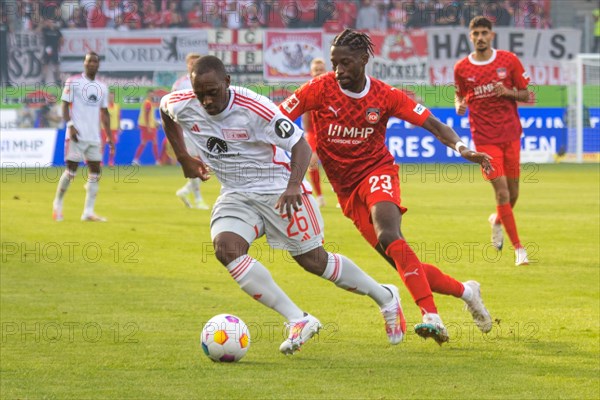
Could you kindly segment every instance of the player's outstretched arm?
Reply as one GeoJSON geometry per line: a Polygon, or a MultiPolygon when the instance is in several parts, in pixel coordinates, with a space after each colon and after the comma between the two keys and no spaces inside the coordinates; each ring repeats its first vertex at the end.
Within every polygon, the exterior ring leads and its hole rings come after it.
{"type": "Polygon", "coordinates": [[[493,169],[490,162],[491,158],[488,154],[474,151],[469,149],[460,139],[460,138],[452,128],[440,121],[432,114],[425,121],[422,126],[435,136],[445,145],[455,150],[460,153],[462,157],[470,161],[481,165],[485,172],[491,172],[493,169]]]}
{"type": "Polygon", "coordinates": [[[309,164],[312,151],[306,140],[302,137],[292,148],[290,165],[291,169],[291,175],[286,189],[277,202],[275,208],[279,209],[282,214],[286,214],[291,221],[293,215],[293,211],[297,211],[302,204],[302,191],[301,186],[309,164]]]}
{"type": "Polygon", "coordinates": [[[457,115],[461,116],[465,115],[467,108],[467,104],[465,99],[466,98],[455,95],[455,108],[457,115]]]}
{"type": "Polygon", "coordinates": [[[208,168],[206,164],[199,160],[190,156],[185,146],[181,127],[168,115],[161,109],[160,113],[163,126],[166,135],[173,149],[177,159],[181,165],[186,178],[194,178],[198,177],[204,181],[208,180],[210,177],[208,168]]]}

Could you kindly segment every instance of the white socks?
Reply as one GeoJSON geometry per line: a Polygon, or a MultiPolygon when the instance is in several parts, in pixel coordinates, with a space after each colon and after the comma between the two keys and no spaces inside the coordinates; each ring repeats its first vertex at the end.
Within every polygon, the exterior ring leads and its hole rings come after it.
{"type": "Polygon", "coordinates": [[[190,178],[186,187],[189,191],[191,191],[193,195],[196,202],[201,201],[202,201],[202,197],[200,191],[200,182],[201,182],[200,178],[190,178]]]}
{"type": "Polygon", "coordinates": [[[368,275],[349,259],[341,254],[328,253],[328,263],[322,277],[331,281],[339,287],[358,294],[367,295],[373,299],[380,307],[385,305],[390,302],[393,297],[390,291],[385,288],[368,275]]]}
{"type": "Polygon", "coordinates": [[[466,285],[463,282],[464,291],[461,297],[461,299],[467,302],[471,300],[473,296],[473,291],[470,286],[466,285]]]}
{"type": "Polygon", "coordinates": [[[93,215],[94,213],[94,207],[99,185],[98,183],[99,179],[99,174],[89,173],[88,180],[86,186],[86,194],[84,210],[83,214],[86,216],[93,215]]]}
{"type": "Polygon", "coordinates": [[[53,205],[54,208],[62,209],[64,196],[71,182],[75,177],[76,173],[68,169],[66,169],[61,176],[59,180],[57,189],[53,205]]]}
{"type": "Polygon", "coordinates": [[[240,286],[242,290],[262,304],[272,309],[285,317],[288,321],[299,320],[305,315],[274,281],[270,273],[259,261],[254,259],[248,255],[244,255],[239,257],[226,266],[229,272],[234,279],[240,286]]]}

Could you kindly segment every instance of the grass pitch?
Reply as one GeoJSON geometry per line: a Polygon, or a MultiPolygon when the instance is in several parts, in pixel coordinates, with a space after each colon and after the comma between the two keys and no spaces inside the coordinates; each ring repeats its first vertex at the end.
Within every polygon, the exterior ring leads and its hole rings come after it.
{"type": "MultiPolygon", "coordinates": [[[[494,210],[492,190],[472,165],[404,165],[401,172],[402,198],[409,211],[403,218],[403,232],[423,261],[433,263],[460,280],[475,279],[481,282],[485,302],[496,321],[491,334],[481,335],[458,299],[437,295],[438,308],[451,333],[451,342],[441,347],[412,333],[398,346],[388,345],[378,308],[370,299],[344,292],[329,283],[304,271],[279,251],[270,251],[263,240],[254,245],[251,251],[268,267],[279,284],[300,307],[319,317],[326,329],[292,358],[279,354],[278,347],[283,338],[283,318],[246,296],[212,255],[209,231],[209,212],[185,209],[173,193],[184,181],[177,167],[105,168],[96,210],[110,219],[106,224],[79,222],[84,199],[83,172],[78,175],[65,200],[65,222],[51,221],[51,205],[60,169],[1,170],[1,317],[0,398],[5,399],[170,399],[299,398],[353,399],[440,398],[481,399],[600,398],[599,308],[600,180],[598,165],[525,165],[516,217],[522,241],[529,247],[531,266],[517,268],[508,241],[502,253],[496,253],[488,244],[490,232],[487,217],[494,210]],[[205,321],[223,311],[240,316],[250,327],[253,341],[246,357],[237,364],[216,364],[203,356],[198,337],[205,321]]],[[[379,282],[399,285],[409,325],[419,322],[419,312],[397,275],[366,243],[335,206],[335,197],[325,184],[327,205],[323,210],[327,246],[350,257],[379,282]]],[[[216,180],[202,184],[203,196],[212,204],[219,193],[216,180]]]]}

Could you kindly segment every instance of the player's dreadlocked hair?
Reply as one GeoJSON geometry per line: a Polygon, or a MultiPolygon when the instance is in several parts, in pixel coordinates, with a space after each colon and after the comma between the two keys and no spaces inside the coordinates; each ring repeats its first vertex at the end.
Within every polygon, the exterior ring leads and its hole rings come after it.
{"type": "Polygon", "coordinates": [[[373,56],[374,54],[374,47],[373,43],[370,38],[366,33],[361,32],[350,29],[345,29],[342,33],[338,34],[334,39],[331,46],[347,46],[354,50],[361,50],[373,56]]]}

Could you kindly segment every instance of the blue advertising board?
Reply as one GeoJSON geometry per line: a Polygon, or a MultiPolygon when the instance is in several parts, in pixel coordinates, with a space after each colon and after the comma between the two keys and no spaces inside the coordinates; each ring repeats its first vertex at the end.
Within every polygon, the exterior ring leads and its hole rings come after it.
{"type": "MultiPolygon", "coordinates": [[[[457,153],[443,145],[429,131],[416,127],[396,118],[391,118],[388,122],[386,144],[398,163],[435,163],[466,162],[457,153]]],[[[565,108],[546,108],[524,107],[519,109],[524,135],[521,142],[523,154],[530,152],[540,152],[550,154],[562,153],[566,150],[567,140],[567,129],[565,121],[565,108]]],[[[124,165],[131,164],[136,150],[140,142],[140,132],[137,126],[138,110],[122,110],[121,131],[116,148],[115,164],[124,165]]],[[[472,147],[468,116],[457,116],[453,108],[435,108],[431,110],[436,117],[453,128],[465,143],[472,147]]],[[[589,117],[584,129],[584,153],[600,153],[600,108],[588,109],[589,117]]],[[[59,130],[54,158],[54,165],[64,165],[64,130],[59,130]]],[[[140,158],[140,163],[144,165],[154,165],[156,161],[152,153],[151,144],[147,144],[140,158]]],[[[160,152],[165,144],[163,131],[159,127],[157,141],[160,152]]],[[[105,149],[105,163],[108,157],[108,149],[105,149]]]]}

